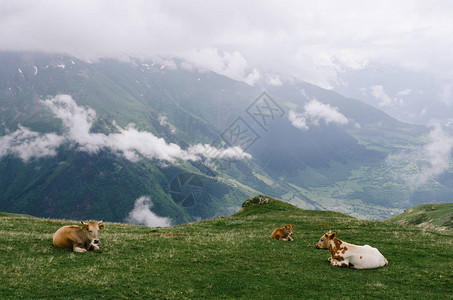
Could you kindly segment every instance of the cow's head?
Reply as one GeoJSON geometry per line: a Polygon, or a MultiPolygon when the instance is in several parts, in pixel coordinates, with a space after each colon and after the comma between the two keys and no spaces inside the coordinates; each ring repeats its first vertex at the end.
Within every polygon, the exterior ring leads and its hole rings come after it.
{"type": "Polygon", "coordinates": [[[293,233],[292,231],[295,226],[295,225],[288,224],[284,226],[284,228],[285,234],[290,235],[294,234],[293,233]]]}
{"type": "Polygon", "coordinates": [[[91,243],[97,244],[99,243],[98,232],[100,230],[104,230],[104,224],[102,224],[104,219],[102,219],[102,220],[98,222],[94,221],[91,221],[87,223],[81,221],[82,225],[82,230],[87,233],[86,234],[91,243]]]}
{"type": "Polygon", "coordinates": [[[329,249],[329,245],[331,240],[332,240],[336,237],[337,233],[337,232],[332,233],[329,231],[323,235],[315,246],[318,249],[329,249]]]}

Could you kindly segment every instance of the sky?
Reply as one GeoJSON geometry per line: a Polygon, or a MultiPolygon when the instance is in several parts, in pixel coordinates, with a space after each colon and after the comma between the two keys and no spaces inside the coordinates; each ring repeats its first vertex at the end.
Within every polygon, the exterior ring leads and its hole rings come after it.
{"type": "Polygon", "coordinates": [[[140,1],[84,0],[78,1],[16,0],[0,2],[0,50],[17,51],[39,51],[70,54],[90,61],[105,57],[125,59],[129,56],[165,61],[177,58],[184,61],[185,67],[210,70],[253,85],[258,83],[277,84],[302,80],[339,92],[344,95],[362,100],[383,110],[402,121],[425,124],[436,118],[445,124],[453,121],[453,1],[393,1],[242,1],[140,1]]]}

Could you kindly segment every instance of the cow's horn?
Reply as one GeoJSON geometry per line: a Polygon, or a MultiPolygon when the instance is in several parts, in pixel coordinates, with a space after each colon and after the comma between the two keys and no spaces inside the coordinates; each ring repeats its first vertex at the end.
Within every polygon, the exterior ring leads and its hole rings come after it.
{"type": "Polygon", "coordinates": [[[84,225],[85,225],[84,221],[81,221],[81,224],[84,225]]]}
{"type": "Polygon", "coordinates": [[[104,218],[99,222],[100,223],[104,222],[104,218]]]}

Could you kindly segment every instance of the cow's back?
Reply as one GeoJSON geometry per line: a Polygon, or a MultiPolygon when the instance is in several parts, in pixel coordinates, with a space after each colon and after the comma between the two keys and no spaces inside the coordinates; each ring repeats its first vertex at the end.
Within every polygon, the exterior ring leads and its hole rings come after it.
{"type": "Polygon", "coordinates": [[[361,269],[371,269],[375,268],[382,267],[388,264],[388,263],[384,256],[380,252],[377,248],[372,247],[368,245],[358,246],[358,250],[355,254],[353,259],[351,259],[351,263],[354,265],[354,268],[361,269]]]}
{"type": "Polygon", "coordinates": [[[80,227],[75,225],[70,225],[72,226],[66,226],[62,227],[55,232],[53,236],[53,243],[55,247],[66,249],[73,249],[73,245],[79,243],[78,239],[79,239],[78,235],[79,231],[81,231],[80,227]]]}

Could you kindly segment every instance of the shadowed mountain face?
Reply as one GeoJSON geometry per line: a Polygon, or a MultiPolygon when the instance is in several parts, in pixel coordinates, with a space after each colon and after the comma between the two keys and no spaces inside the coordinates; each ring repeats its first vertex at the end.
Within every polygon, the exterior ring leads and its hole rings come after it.
{"type": "Polygon", "coordinates": [[[363,103],[305,83],[276,86],[253,87],[211,72],[192,71],[132,59],[128,62],[109,60],[87,63],[70,56],[3,52],[0,56],[0,188],[0,210],[24,213],[45,217],[95,219],[102,215],[110,220],[125,221],[141,196],[149,196],[152,204],[144,208],[143,216],[151,216],[150,212],[171,218],[174,224],[234,213],[243,199],[260,194],[268,194],[304,208],[336,210],[361,217],[382,218],[409,206],[423,194],[428,201],[453,194],[446,184],[451,181],[448,169],[439,183],[433,181],[415,189],[408,187],[391,164],[386,163],[388,155],[420,146],[421,135],[428,132],[425,128],[402,123],[363,103]]]}

